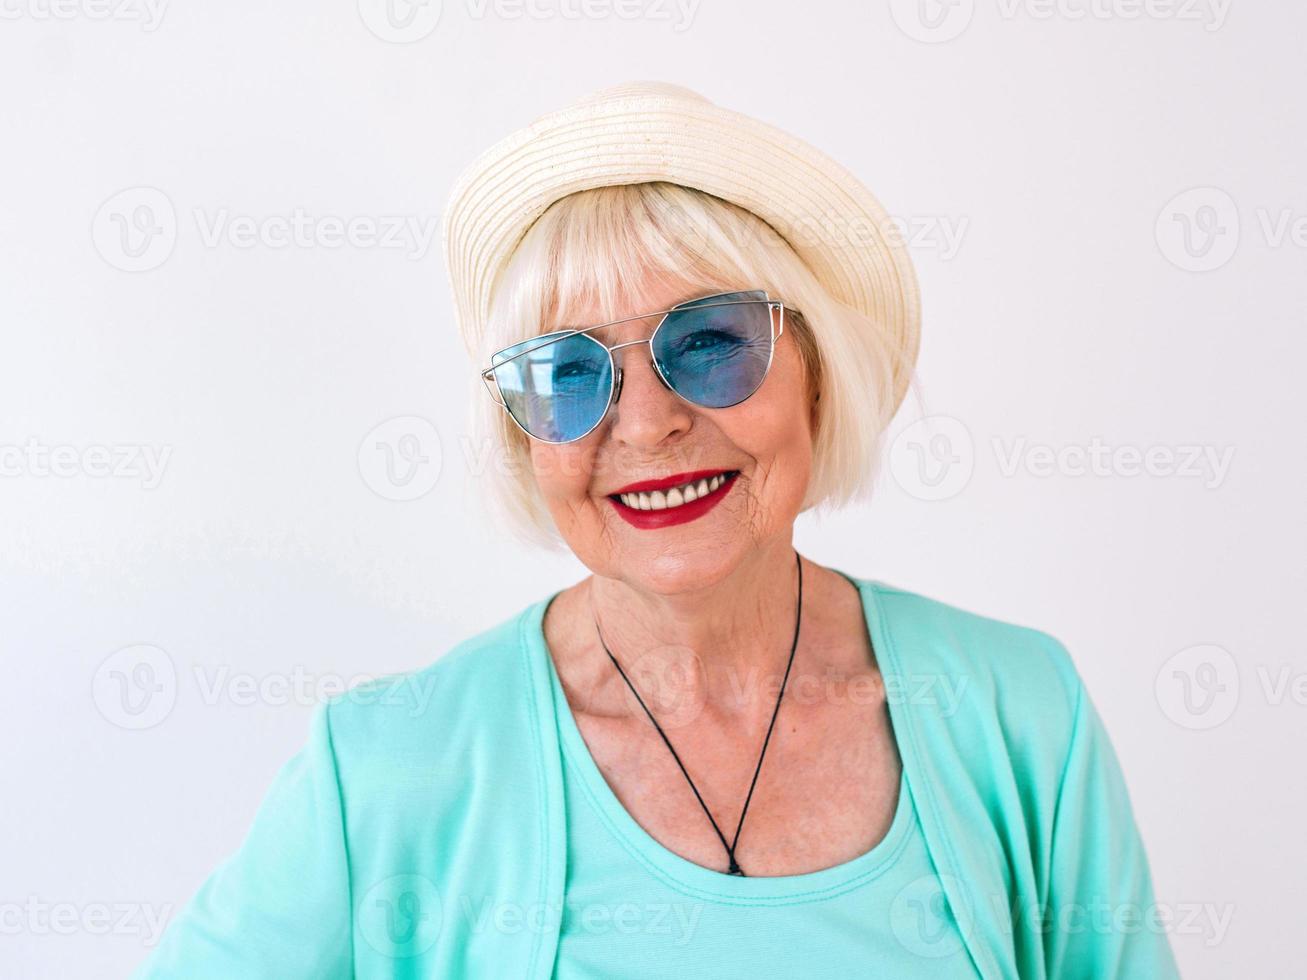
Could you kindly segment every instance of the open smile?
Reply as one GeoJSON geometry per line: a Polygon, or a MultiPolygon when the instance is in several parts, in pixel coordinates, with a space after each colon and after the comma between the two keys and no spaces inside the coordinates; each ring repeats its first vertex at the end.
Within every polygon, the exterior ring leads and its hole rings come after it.
{"type": "Polygon", "coordinates": [[[708,512],[727,495],[740,471],[726,470],[683,474],[651,484],[634,484],[622,492],[607,496],[617,513],[630,524],[641,529],[659,528],[695,520],[708,512]]]}

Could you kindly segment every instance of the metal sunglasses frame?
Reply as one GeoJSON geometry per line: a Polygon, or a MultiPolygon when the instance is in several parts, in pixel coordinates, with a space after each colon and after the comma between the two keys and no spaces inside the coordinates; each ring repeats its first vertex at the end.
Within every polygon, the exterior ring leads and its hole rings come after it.
{"type": "MultiPolygon", "coordinates": [[[[782,300],[768,298],[765,290],[732,290],[691,299],[669,309],[631,316],[583,328],[571,329],[544,335],[541,342],[482,370],[480,376],[493,400],[500,406],[519,429],[530,438],[550,445],[564,445],[585,438],[602,423],[619,397],[622,384],[622,369],[618,367],[613,357],[613,351],[642,344],[649,345],[652,365],[662,384],[681,400],[698,408],[728,408],[741,403],[756,393],[762,382],[751,392],[735,402],[724,406],[704,406],[687,398],[674,388],[652,355],[652,343],[671,313],[733,305],[765,304],[770,311],[779,311],[778,328],[771,332],[767,363],[762,376],[764,381],[770,371],[777,341],[783,336],[786,305],[782,300]],[[572,439],[558,441],[543,439],[530,432],[520,423],[506,404],[493,375],[498,368],[515,359],[537,351],[547,346],[579,335],[604,348],[610,363],[609,391],[605,408],[593,426],[572,439]],[[608,346],[590,336],[590,332],[601,328],[657,315],[661,318],[648,338],[608,346]],[[761,292],[762,298],[728,300],[717,303],[702,302],[721,296],[737,295],[742,292],[761,292]]],[[[492,353],[493,359],[514,344],[492,353]]],[[[792,313],[799,313],[795,308],[789,307],[792,313]]]]}

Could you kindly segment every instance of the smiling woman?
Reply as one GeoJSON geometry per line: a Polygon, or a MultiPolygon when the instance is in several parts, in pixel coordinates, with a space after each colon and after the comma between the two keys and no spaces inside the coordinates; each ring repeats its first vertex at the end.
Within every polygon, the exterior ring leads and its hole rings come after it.
{"type": "Polygon", "coordinates": [[[1176,969],[1156,916],[1148,865],[1112,745],[1065,649],[1056,639],[809,560],[792,545],[796,518],[813,507],[847,505],[871,486],[882,434],[908,389],[918,338],[917,280],[882,208],[850,173],[798,139],[670,84],[635,83],[599,92],[510,136],[474,161],[455,186],[445,218],[445,246],[460,331],[471,355],[478,435],[520,463],[494,491],[502,516],[528,540],[569,549],[591,572],[467,640],[378,699],[366,685],[320,708],[307,747],[283,769],[241,850],[216,872],[172,925],[144,977],[518,977],[585,980],[634,976],[1173,977],[1176,969]]]}

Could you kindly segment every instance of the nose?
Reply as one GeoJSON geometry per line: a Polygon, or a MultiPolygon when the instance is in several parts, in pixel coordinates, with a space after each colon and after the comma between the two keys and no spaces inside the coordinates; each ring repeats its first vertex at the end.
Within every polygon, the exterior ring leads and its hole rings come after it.
{"type": "MultiPolygon", "coordinates": [[[[625,353],[620,358],[622,362],[616,366],[616,372],[612,402],[615,406],[620,399],[624,377],[625,353]]],[[[650,372],[667,391],[672,391],[661,373],[655,368],[651,355],[648,361],[650,372]]]]}
{"type": "Polygon", "coordinates": [[[611,410],[614,415],[610,431],[613,438],[630,444],[656,446],[677,433],[687,431],[692,423],[692,417],[687,404],[675,394],[654,365],[648,344],[629,346],[619,354],[621,364],[617,366],[611,410]],[[630,386],[624,385],[629,375],[630,386]]]}

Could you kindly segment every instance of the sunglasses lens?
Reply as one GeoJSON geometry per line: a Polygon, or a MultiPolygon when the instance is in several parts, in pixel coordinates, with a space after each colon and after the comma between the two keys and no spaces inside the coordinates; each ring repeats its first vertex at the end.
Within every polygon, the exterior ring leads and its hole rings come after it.
{"type": "Polygon", "coordinates": [[[707,408],[725,408],[741,402],[757,391],[767,372],[772,354],[772,314],[764,291],[750,291],[710,297],[681,306],[666,316],[654,339],[653,352],[661,371],[678,394],[690,401],[707,408]]]}
{"type": "Polygon", "coordinates": [[[536,336],[497,353],[492,362],[496,382],[507,409],[522,428],[537,439],[557,443],[573,441],[584,435],[598,423],[607,409],[612,382],[611,359],[602,344],[584,334],[573,334],[555,342],[543,343],[554,335],[536,336]]]}

